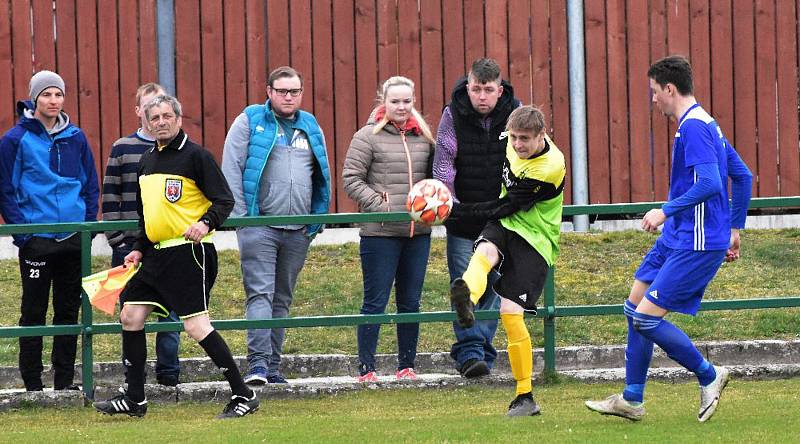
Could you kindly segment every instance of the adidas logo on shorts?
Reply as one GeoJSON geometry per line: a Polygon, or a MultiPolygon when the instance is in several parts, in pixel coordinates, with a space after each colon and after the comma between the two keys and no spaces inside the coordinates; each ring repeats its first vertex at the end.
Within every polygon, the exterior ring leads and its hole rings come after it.
{"type": "Polygon", "coordinates": [[[658,299],[657,290],[654,290],[650,292],[649,295],[655,299],[658,299]]]}
{"type": "Polygon", "coordinates": [[[527,294],[523,294],[518,297],[521,301],[526,302],[527,302],[527,294]]]}

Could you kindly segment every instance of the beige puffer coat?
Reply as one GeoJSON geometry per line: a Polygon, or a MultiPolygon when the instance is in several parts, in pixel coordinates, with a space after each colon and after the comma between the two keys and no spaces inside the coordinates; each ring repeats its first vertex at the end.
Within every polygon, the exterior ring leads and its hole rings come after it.
{"type": "MultiPolygon", "coordinates": [[[[345,158],[342,175],[344,190],[350,198],[356,201],[361,212],[407,211],[405,205],[408,192],[413,184],[430,176],[430,167],[433,159],[434,145],[421,135],[415,135],[410,132],[401,133],[393,124],[388,124],[377,134],[373,134],[375,123],[371,122],[355,133],[345,158]]],[[[361,223],[360,236],[395,236],[410,237],[430,233],[430,227],[411,222],[361,223]]]]}

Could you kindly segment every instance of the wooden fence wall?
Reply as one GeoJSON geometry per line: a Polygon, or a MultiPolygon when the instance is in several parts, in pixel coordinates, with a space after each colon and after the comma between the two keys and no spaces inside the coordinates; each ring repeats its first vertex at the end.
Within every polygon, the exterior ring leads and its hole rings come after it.
{"type": "MultiPolygon", "coordinates": [[[[288,63],[305,75],[304,109],[315,113],[325,132],[336,186],[332,211],[354,211],[353,203],[341,192],[340,171],[351,136],[365,121],[372,108],[378,84],[390,75],[403,74],[417,82],[418,107],[435,128],[453,85],[474,59],[485,56],[496,58],[521,101],[540,105],[549,119],[554,140],[570,160],[570,134],[566,0],[175,0],[176,94],[184,106],[184,127],[190,136],[206,145],[219,159],[227,128],[247,104],[265,101],[265,80],[270,69],[288,63]]],[[[585,0],[589,180],[591,203],[646,201],[666,198],[671,139],[675,126],[651,108],[646,69],[652,61],[674,52],[689,56],[695,69],[697,98],[710,110],[758,178],[753,187],[757,196],[800,195],[800,154],[798,147],[798,0],[585,0]]],[[[133,111],[135,89],[141,83],[157,80],[156,0],[0,0],[0,129],[9,128],[15,120],[14,102],[27,96],[30,74],[41,69],[57,70],[67,84],[66,113],[89,134],[101,174],[113,141],[139,126],[133,111]]],[[[571,203],[571,188],[568,181],[565,200],[571,203]]]]}

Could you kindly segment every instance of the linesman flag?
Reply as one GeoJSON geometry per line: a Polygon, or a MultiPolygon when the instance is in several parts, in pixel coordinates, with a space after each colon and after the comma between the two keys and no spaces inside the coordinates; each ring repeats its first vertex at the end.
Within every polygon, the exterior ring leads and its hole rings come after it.
{"type": "Polygon", "coordinates": [[[138,269],[131,266],[123,265],[82,278],[82,286],[88,297],[91,305],[108,314],[113,315],[120,295],[125,286],[138,269]]]}

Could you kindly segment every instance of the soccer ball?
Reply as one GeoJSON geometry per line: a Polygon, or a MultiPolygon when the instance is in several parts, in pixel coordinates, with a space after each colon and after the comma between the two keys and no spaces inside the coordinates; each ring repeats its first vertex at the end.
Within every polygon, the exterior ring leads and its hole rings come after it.
{"type": "Polygon", "coordinates": [[[414,185],[408,195],[406,205],[409,214],[414,221],[421,222],[428,225],[440,225],[450,214],[453,204],[452,196],[449,190],[441,181],[434,179],[424,179],[414,185]]]}

